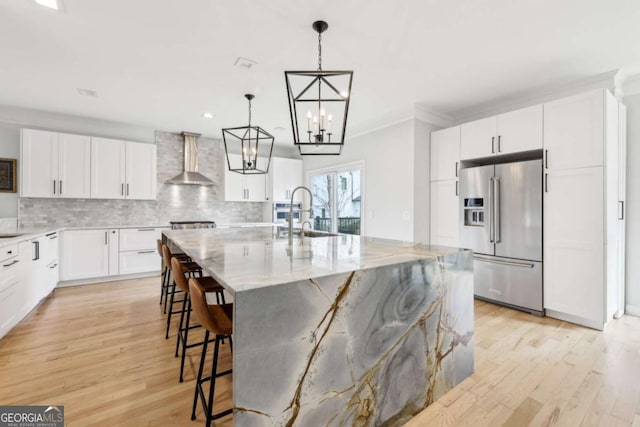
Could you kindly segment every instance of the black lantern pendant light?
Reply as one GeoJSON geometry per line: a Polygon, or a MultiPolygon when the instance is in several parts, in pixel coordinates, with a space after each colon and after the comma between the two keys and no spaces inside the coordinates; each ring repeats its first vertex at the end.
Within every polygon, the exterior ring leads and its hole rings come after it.
{"type": "Polygon", "coordinates": [[[249,123],[247,126],[222,129],[227,162],[229,170],[243,174],[264,174],[268,173],[272,152],[274,140],[273,136],[260,127],[251,125],[251,102],[254,97],[251,93],[244,96],[249,102],[249,123]],[[240,161],[232,161],[229,155],[229,148],[228,144],[239,146],[241,154],[240,161]],[[261,164],[263,157],[265,162],[261,164]]]}
{"type": "Polygon", "coordinates": [[[285,71],[285,76],[293,133],[294,143],[298,148],[301,155],[340,155],[344,144],[345,134],[351,90],[353,71],[328,71],[322,70],[322,49],[321,45],[322,33],[328,29],[328,24],[323,21],[315,21],[311,27],[318,33],[318,71],[285,71]]]}

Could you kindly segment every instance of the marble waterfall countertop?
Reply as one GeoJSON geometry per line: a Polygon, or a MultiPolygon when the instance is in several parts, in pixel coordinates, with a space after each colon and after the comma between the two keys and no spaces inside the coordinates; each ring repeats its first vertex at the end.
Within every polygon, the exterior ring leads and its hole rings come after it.
{"type": "Polygon", "coordinates": [[[219,229],[167,230],[162,233],[181,250],[188,254],[202,267],[232,293],[352,271],[401,263],[414,260],[439,257],[466,250],[450,247],[432,246],[400,241],[350,235],[343,235],[323,237],[294,237],[291,247],[286,236],[278,238],[271,228],[246,228],[244,229],[219,229]]]}
{"type": "Polygon", "coordinates": [[[290,247],[287,238],[279,239],[268,228],[249,229],[211,229],[164,231],[165,236],[191,257],[234,294],[233,325],[233,422],[236,427],[257,426],[400,426],[474,372],[473,287],[472,255],[471,251],[347,235],[295,238],[290,247]]]}

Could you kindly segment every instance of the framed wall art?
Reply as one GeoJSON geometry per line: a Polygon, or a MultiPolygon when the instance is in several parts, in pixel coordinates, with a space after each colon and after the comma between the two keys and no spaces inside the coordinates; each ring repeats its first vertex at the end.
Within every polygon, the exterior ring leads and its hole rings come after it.
{"type": "Polygon", "coordinates": [[[17,178],[16,163],[16,159],[12,159],[0,158],[0,193],[17,193],[17,178]]]}

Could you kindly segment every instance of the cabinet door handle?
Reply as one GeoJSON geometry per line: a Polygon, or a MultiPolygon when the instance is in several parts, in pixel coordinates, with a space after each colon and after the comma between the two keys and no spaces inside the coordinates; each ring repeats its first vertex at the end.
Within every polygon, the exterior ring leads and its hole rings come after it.
{"type": "Polygon", "coordinates": [[[59,183],[59,194],[62,195],[63,193],[62,180],[60,180],[59,183]]]}
{"type": "Polygon", "coordinates": [[[56,180],[53,180],[53,193],[55,196],[56,192],[56,180]]]}
{"type": "Polygon", "coordinates": [[[39,260],[39,244],[40,242],[36,240],[36,241],[31,242],[36,246],[34,246],[35,250],[35,254],[34,258],[31,259],[34,261],[39,260]]]}
{"type": "Polygon", "coordinates": [[[126,195],[124,193],[124,183],[122,183],[121,186],[121,194],[122,196],[126,195]]]}
{"type": "Polygon", "coordinates": [[[7,264],[3,264],[3,267],[9,267],[19,262],[19,260],[13,260],[11,263],[7,264]]]}
{"type": "Polygon", "coordinates": [[[545,169],[548,169],[548,149],[546,149],[545,152],[545,169]]]}
{"type": "Polygon", "coordinates": [[[455,190],[455,195],[458,196],[459,194],[459,181],[456,181],[455,190]]]}
{"type": "Polygon", "coordinates": [[[127,183],[126,186],[126,196],[129,196],[130,194],[129,187],[129,183],[127,183]]]}
{"type": "Polygon", "coordinates": [[[55,269],[58,265],[57,263],[52,265],[51,264],[50,269],[55,269]]]}
{"type": "Polygon", "coordinates": [[[108,233],[106,230],[104,234],[105,236],[105,245],[109,244],[108,243],[108,233]]]}
{"type": "Polygon", "coordinates": [[[497,147],[498,149],[498,153],[502,152],[501,151],[501,135],[498,135],[498,143],[497,147]]]}
{"type": "Polygon", "coordinates": [[[247,189],[247,199],[251,198],[250,197],[250,191],[251,190],[247,189]]]}
{"type": "Polygon", "coordinates": [[[455,162],[455,176],[456,178],[459,177],[459,162],[455,162]]]}
{"type": "Polygon", "coordinates": [[[495,137],[492,137],[492,154],[495,153],[495,137]]]}
{"type": "Polygon", "coordinates": [[[548,192],[548,175],[549,174],[545,173],[545,182],[544,184],[545,188],[545,192],[548,192]]]}
{"type": "Polygon", "coordinates": [[[618,202],[619,206],[619,212],[618,219],[620,220],[624,220],[624,201],[620,201],[618,202]]]}

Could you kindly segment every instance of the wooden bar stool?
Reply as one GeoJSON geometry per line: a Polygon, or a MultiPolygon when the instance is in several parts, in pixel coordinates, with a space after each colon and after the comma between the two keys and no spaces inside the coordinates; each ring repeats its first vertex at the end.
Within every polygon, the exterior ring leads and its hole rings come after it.
{"type": "MultiPolygon", "coordinates": [[[[159,238],[157,241],[157,246],[158,252],[161,258],[162,266],[162,276],[160,302],[161,306],[164,298],[164,306],[163,313],[167,314],[166,313],[166,307],[168,302],[168,298],[169,290],[171,286],[170,269],[170,264],[166,263],[163,255],[162,248],[164,245],[159,238]]],[[[180,254],[174,254],[170,253],[171,258],[178,258],[182,262],[189,263],[187,262],[192,262],[191,258],[187,255],[182,253],[180,254]]]]}
{"type": "MultiPolygon", "coordinates": [[[[182,300],[175,300],[175,294],[178,292],[183,292],[180,290],[176,290],[175,278],[174,277],[167,289],[167,293],[165,296],[165,313],[166,309],[167,300],[169,300],[169,309],[167,315],[167,321],[165,339],[169,339],[169,333],[172,315],[181,313],[181,311],[174,310],[174,303],[179,303],[184,301],[184,297],[182,300]]],[[[183,265],[185,274],[192,276],[198,275],[202,277],[202,271],[199,265],[193,262],[184,262],[183,265]]],[[[167,245],[162,245],[163,259],[167,266],[171,266],[172,255],[167,245]]]]}
{"type": "Polygon", "coordinates": [[[223,338],[228,337],[231,351],[233,349],[231,336],[233,332],[232,326],[233,304],[211,305],[207,304],[204,288],[197,278],[190,278],[189,287],[194,314],[198,320],[206,330],[195,389],[191,420],[195,420],[197,403],[199,395],[206,417],[206,426],[210,427],[213,420],[223,417],[232,413],[232,407],[216,414],[213,413],[214,395],[216,378],[233,373],[231,369],[221,372],[217,372],[217,366],[220,342],[223,338]],[[215,334],[214,349],[211,376],[202,378],[208,343],[210,334],[215,334]],[[202,384],[209,381],[210,385],[208,399],[206,398],[202,384]]]}
{"type": "MultiPolygon", "coordinates": [[[[177,335],[176,344],[175,357],[178,357],[178,352],[181,346],[181,361],[179,381],[183,383],[183,376],[186,353],[187,349],[198,346],[203,344],[203,341],[192,343],[188,342],[190,329],[200,328],[202,326],[198,324],[190,325],[190,316],[192,308],[188,283],[185,273],[185,265],[175,258],[171,259],[171,271],[176,284],[184,293],[182,309],[177,335]]],[[[215,293],[219,305],[221,300],[224,303],[223,287],[212,277],[202,277],[197,280],[204,288],[206,293],[215,293]]]]}

